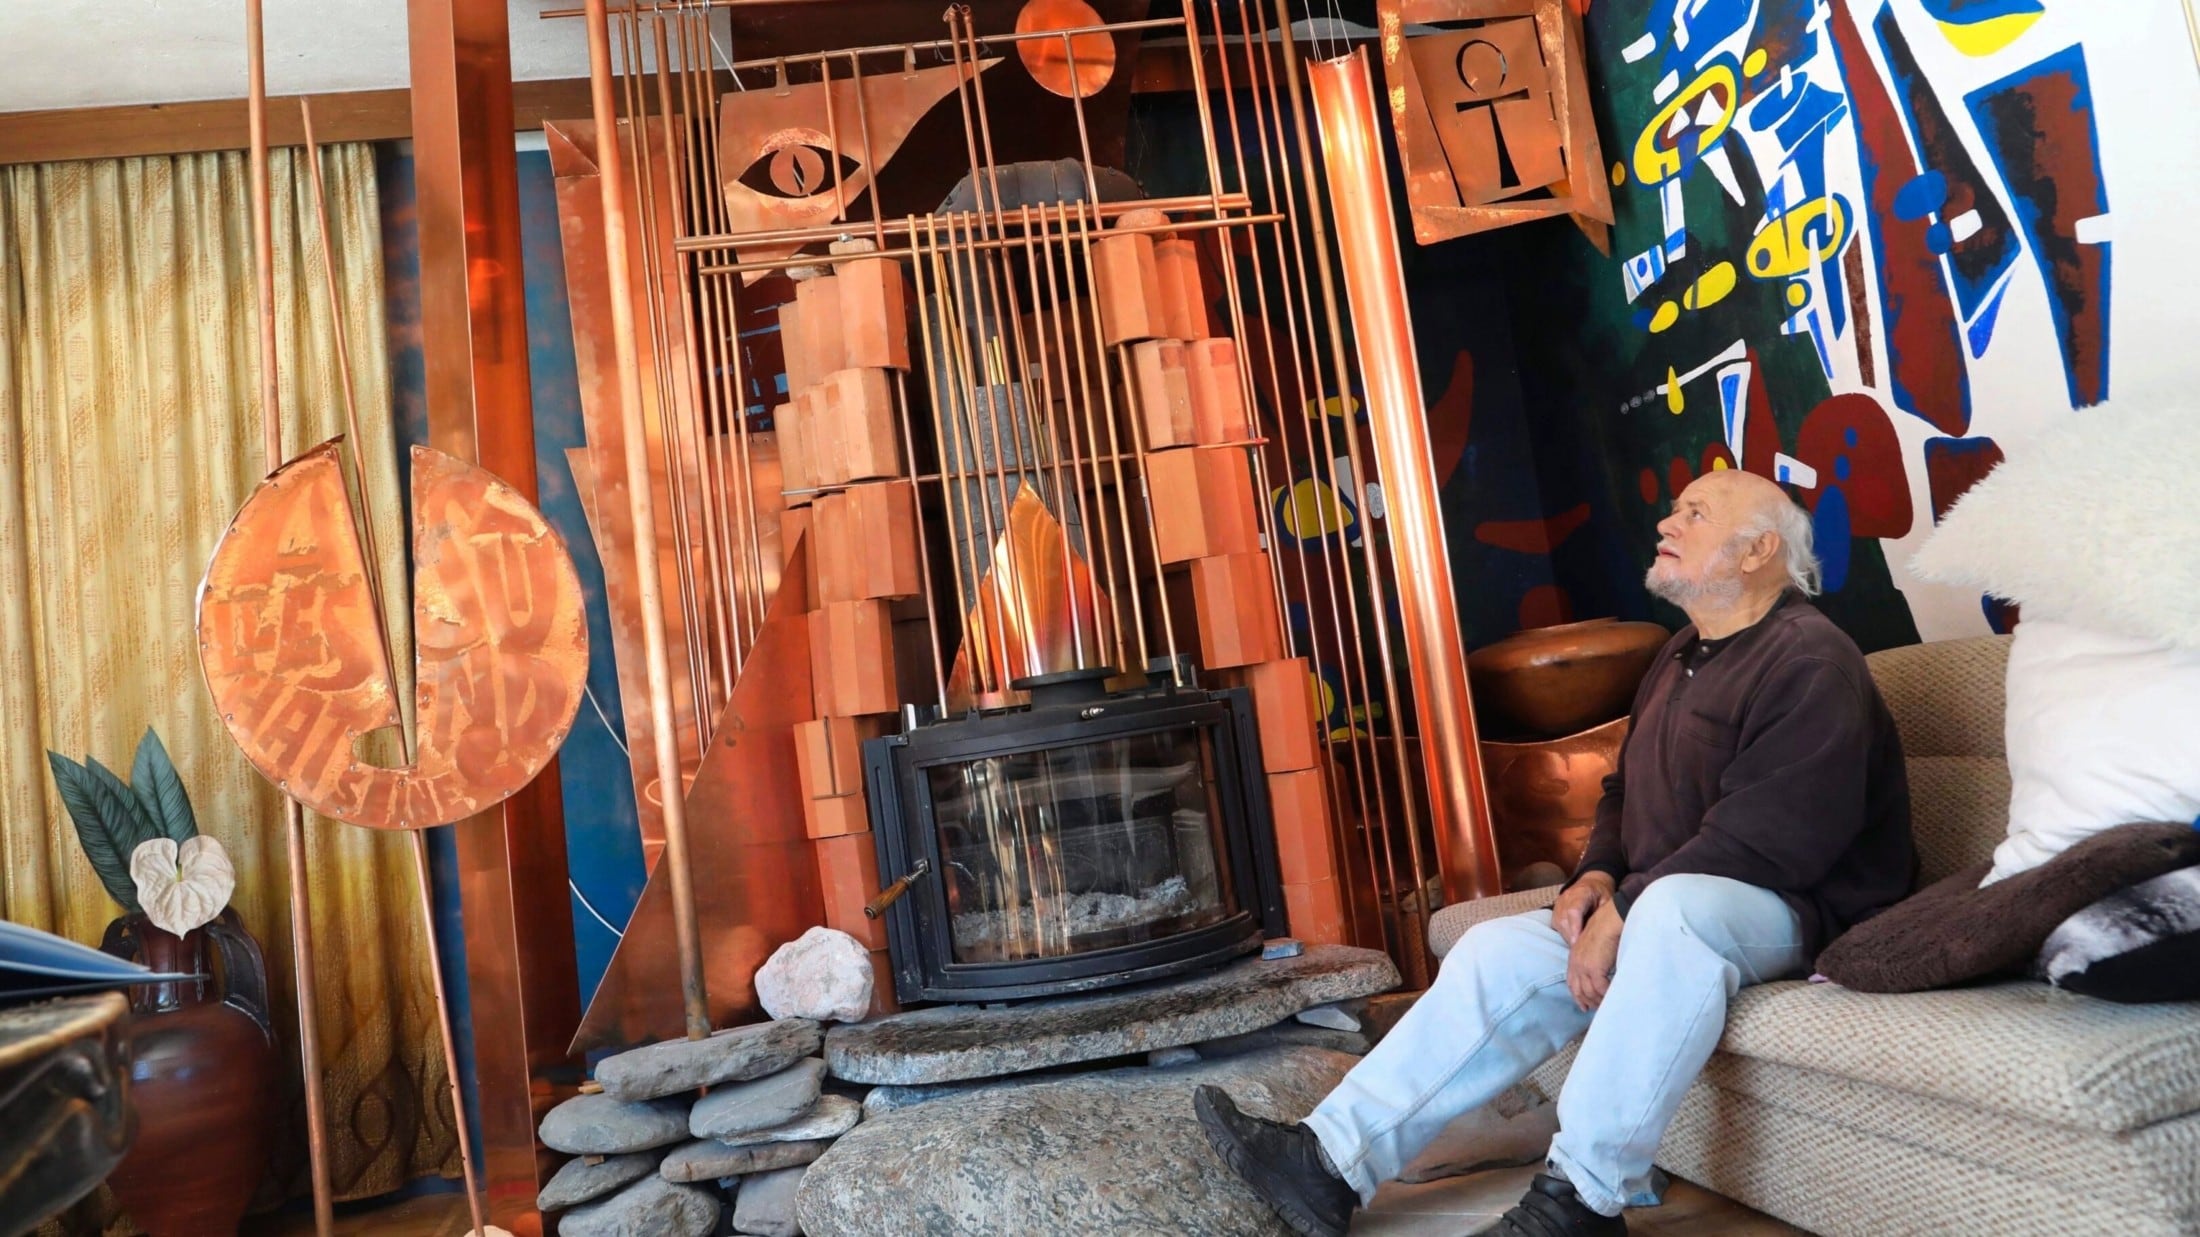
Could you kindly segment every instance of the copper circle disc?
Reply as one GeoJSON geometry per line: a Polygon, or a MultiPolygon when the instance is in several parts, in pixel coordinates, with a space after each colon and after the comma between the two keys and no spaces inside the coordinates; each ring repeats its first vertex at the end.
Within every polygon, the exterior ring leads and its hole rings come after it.
{"type": "MultiPolygon", "coordinates": [[[[1017,44],[1019,58],[1034,80],[1050,92],[1066,98],[1089,98],[1103,89],[1112,78],[1116,61],[1115,40],[1107,33],[1089,32],[1064,39],[1028,39],[1017,44]],[[1073,53],[1075,62],[1074,73],[1069,64],[1073,53]]],[[[1101,16],[1084,0],[1028,0],[1019,14],[1015,29],[1018,34],[1074,29],[1104,24],[1101,16]]]]}

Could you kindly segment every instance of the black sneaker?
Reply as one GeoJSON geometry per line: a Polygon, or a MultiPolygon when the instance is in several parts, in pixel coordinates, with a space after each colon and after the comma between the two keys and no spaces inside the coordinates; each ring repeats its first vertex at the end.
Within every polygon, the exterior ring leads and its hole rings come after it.
{"type": "Polygon", "coordinates": [[[1491,1233],[1492,1237],[1625,1237],[1629,1229],[1623,1217],[1601,1215],[1581,1200],[1570,1182],[1550,1174],[1538,1174],[1520,1203],[1503,1216],[1491,1233]]]}
{"type": "Polygon", "coordinates": [[[1194,1107],[1208,1140],[1219,1157],[1301,1237],[1344,1237],[1351,1214],[1359,1204],[1357,1191],[1327,1168],[1316,1134],[1303,1125],[1272,1122],[1242,1113],[1224,1089],[1204,1084],[1195,1090],[1194,1107]]]}

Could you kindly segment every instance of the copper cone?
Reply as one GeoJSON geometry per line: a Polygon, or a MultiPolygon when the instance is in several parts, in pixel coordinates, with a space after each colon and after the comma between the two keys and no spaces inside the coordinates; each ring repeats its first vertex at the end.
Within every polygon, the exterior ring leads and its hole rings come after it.
{"type": "Polygon", "coordinates": [[[975,603],[965,619],[965,638],[949,678],[949,708],[959,713],[980,702],[988,706],[1015,702],[1015,694],[1005,690],[1013,680],[1105,665],[1104,649],[1111,643],[1103,629],[1106,618],[1104,599],[1082,557],[1069,547],[1062,525],[1028,485],[1021,485],[1011,506],[1006,528],[992,548],[990,570],[978,584],[975,603]],[[986,666],[983,702],[973,695],[973,666],[986,666]]]}

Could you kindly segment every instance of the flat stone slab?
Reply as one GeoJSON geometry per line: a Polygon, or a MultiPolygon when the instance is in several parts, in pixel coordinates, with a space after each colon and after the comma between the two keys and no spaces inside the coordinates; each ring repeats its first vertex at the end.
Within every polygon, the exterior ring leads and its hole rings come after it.
{"type": "Polygon", "coordinates": [[[551,1149],[573,1155],[621,1155],[644,1151],[685,1140],[688,1135],[688,1104],[683,1101],[625,1102],[606,1094],[582,1094],[566,1100],[547,1112],[540,1126],[539,1137],[551,1149]]]}
{"type": "Polygon", "coordinates": [[[785,1124],[720,1139],[729,1146],[744,1147],[771,1143],[792,1142],[835,1138],[855,1127],[862,1118],[861,1104],[852,1098],[835,1094],[824,1094],[807,1113],[785,1124]]]}
{"type": "Polygon", "coordinates": [[[796,1205],[799,1188],[808,1170],[804,1167],[792,1167],[744,1179],[736,1198],[733,1226],[735,1233],[765,1237],[797,1237],[803,1231],[796,1220],[796,1205]]]}
{"type": "Polygon", "coordinates": [[[828,1139],[765,1143],[739,1147],[730,1146],[712,1139],[704,1139],[678,1147],[666,1156],[656,1170],[668,1180],[683,1183],[718,1181],[808,1164],[819,1158],[832,1142],[828,1139]]]}
{"type": "Polygon", "coordinates": [[[862,1123],[811,1165],[798,1197],[797,1214],[806,1233],[1182,1234],[1186,1237],[1285,1237],[1286,1226],[1211,1152],[1192,1108],[1192,1093],[1201,1084],[1221,1085],[1248,1112],[1275,1120],[1298,1120],[1332,1089],[1357,1058],[1313,1048],[1286,1047],[1163,1070],[1136,1067],[1095,1072],[936,1099],[862,1123]]]}
{"type": "Polygon", "coordinates": [[[564,1164],[538,1194],[538,1209],[545,1212],[564,1210],[600,1198],[635,1182],[657,1170],[659,1157],[654,1151],[609,1157],[592,1164],[585,1158],[576,1158],[564,1164]]]}
{"type": "Polygon", "coordinates": [[[697,1138],[726,1138],[783,1125],[811,1111],[820,1095],[825,1072],[824,1060],[812,1057],[770,1076],[723,1086],[695,1103],[690,1115],[689,1130],[697,1138]]]}
{"type": "Polygon", "coordinates": [[[1137,1054],[1245,1033],[1274,1025],[1310,1007],[1381,993],[1399,985],[1400,975],[1384,953],[1343,946],[1309,946],[1300,956],[1272,961],[1249,958],[1200,975],[1106,992],[1045,999],[994,1009],[966,1005],[938,1006],[829,1030],[824,1053],[833,1077],[868,1084],[916,1085],[1003,1076],[1053,1066],[1137,1054]]]}
{"type": "Polygon", "coordinates": [[[785,1019],[724,1030],[701,1040],[672,1040],[646,1046],[605,1058],[596,1066],[595,1079],[613,1098],[636,1101],[667,1096],[721,1083],[745,1081],[776,1073],[817,1052],[823,1037],[819,1023],[805,1019],[785,1019]]]}
{"type": "Polygon", "coordinates": [[[558,1223],[560,1237],[707,1237],[717,1228],[723,1205],[715,1193],[695,1186],[674,1184],[652,1174],[606,1199],[568,1212],[558,1223]]]}

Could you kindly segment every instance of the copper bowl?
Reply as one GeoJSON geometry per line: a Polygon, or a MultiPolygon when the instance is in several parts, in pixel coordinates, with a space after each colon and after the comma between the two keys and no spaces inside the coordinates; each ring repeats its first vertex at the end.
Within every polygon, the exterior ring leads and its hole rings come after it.
{"type": "Polygon", "coordinates": [[[1530,739],[1570,735],[1628,715],[1635,690],[1670,633],[1659,624],[1603,618],[1524,631],[1476,651],[1468,658],[1474,701],[1488,739],[1530,739]]]}

